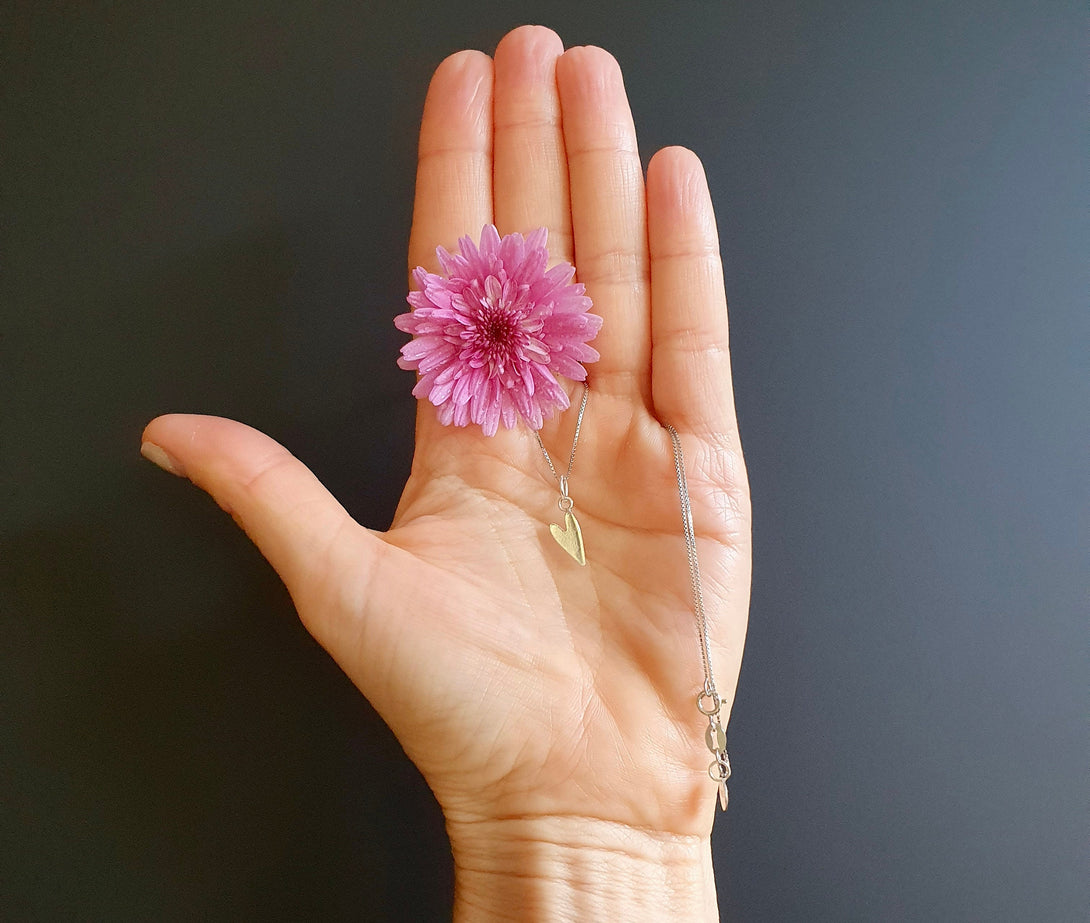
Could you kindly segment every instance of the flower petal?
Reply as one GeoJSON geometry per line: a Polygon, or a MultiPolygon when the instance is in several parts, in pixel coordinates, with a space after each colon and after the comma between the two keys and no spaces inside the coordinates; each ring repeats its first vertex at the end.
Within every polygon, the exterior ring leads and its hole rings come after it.
{"type": "Polygon", "coordinates": [[[522,419],[535,430],[548,418],[569,406],[569,399],[555,376],[584,381],[587,373],[582,363],[597,360],[598,352],[586,344],[599,332],[603,319],[588,312],[592,305],[581,283],[572,283],[575,270],[568,262],[548,267],[547,228],[537,228],[525,236],[512,233],[501,238],[494,225],[483,227],[479,245],[467,236],[459,239],[457,253],[438,247],[436,251],[443,274],[433,274],[418,266],[411,275],[415,289],[406,296],[412,311],[395,316],[394,325],[414,338],[401,349],[398,366],[420,373],[413,394],[434,404],[443,425],[479,425],[487,436],[497,433],[500,423],[511,429],[522,419]]]}

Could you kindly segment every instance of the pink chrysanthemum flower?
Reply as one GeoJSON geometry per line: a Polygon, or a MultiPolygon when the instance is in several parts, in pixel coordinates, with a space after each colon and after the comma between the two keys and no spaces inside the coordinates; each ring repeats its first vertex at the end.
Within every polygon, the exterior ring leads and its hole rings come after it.
{"type": "Polygon", "coordinates": [[[417,267],[412,275],[418,289],[407,296],[413,311],[394,318],[397,328],[414,336],[401,350],[400,367],[417,370],[421,376],[412,394],[436,405],[443,425],[480,424],[486,436],[494,435],[501,420],[507,429],[515,426],[520,416],[536,431],[555,409],[566,409],[570,401],[555,375],[583,382],[588,374],[581,363],[596,361],[600,354],[586,343],[597,335],[603,319],[587,311],[592,305],[583,285],[571,283],[575,268],[565,261],[547,270],[547,228],[538,228],[525,238],[516,232],[501,239],[495,226],[483,228],[479,249],[468,236],[459,240],[459,253],[453,254],[440,247],[436,251],[445,276],[417,267]]]}

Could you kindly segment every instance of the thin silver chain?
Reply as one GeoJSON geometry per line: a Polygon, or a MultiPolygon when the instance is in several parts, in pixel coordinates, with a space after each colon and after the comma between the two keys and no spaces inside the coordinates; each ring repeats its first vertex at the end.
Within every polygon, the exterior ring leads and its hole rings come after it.
{"type": "Polygon", "coordinates": [[[551,458],[541,438],[539,431],[533,430],[535,437],[553,476],[561,485],[566,487],[566,483],[572,472],[577,447],[584,415],[587,405],[589,393],[589,385],[584,381],[582,398],[577,417],[576,426],[566,472],[563,476],[558,474],[551,458]]]}
{"type": "Polygon", "coordinates": [[[709,697],[717,695],[709,648],[709,631],[702,590],[702,585],[692,517],[691,503],[684,466],[684,457],[678,433],[672,425],[666,425],[672,442],[677,483],[682,512],[683,526],[689,569],[694,609],[697,621],[705,681],[704,689],[709,697]]]}
{"type": "MultiPolygon", "coordinates": [[[[690,498],[680,437],[673,426],[666,425],[672,444],[676,477],[681,509],[693,604],[697,622],[704,679],[703,689],[696,698],[697,709],[709,721],[704,740],[714,757],[707,774],[718,784],[720,805],[725,811],[729,802],[726,783],[732,771],[726,749],[726,732],[720,716],[722,703],[717,691],[710,656],[709,626],[705,609],[690,498]]],[[[572,472],[584,415],[588,403],[589,388],[585,381],[566,471],[562,476],[558,472],[537,430],[533,433],[552,474],[559,483],[561,490],[560,507],[571,517],[572,502],[568,494],[568,480],[572,472]]],[[[580,536],[577,561],[582,564],[582,540],[580,536]]]]}
{"type": "Polygon", "coordinates": [[[726,732],[720,716],[722,702],[717,692],[710,657],[709,627],[705,610],[690,499],[685,470],[684,457],[679,435],[673,426],[665,425],[672,442],[676,477],[681,508],[693,603],[697,621],[705,685],[696,700],[698,710],[708,719],[705,741],[714,758],[708,769],[708,774],[718,785],[720,806],[725,812],[728,802],[727,780],[732,772],[726,749],[726,732]]]}

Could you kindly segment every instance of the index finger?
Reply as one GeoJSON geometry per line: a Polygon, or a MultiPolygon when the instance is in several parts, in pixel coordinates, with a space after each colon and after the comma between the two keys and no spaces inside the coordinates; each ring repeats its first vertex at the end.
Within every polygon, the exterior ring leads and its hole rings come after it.
{"type": "Polygon", "coordinates": [[[477,240],[484,226],[493,222],[492,176],[493,166],[493,131],[492,126],[493,60],[482,52],[466,50],[447,57],[437,68],[427,93],[421,127],[415,200],[408,254],[410,271],[419,265],[435,273],[439,268],[435,250],[438,245],[454,251],[459,236],[469,235],[477,240]]]}

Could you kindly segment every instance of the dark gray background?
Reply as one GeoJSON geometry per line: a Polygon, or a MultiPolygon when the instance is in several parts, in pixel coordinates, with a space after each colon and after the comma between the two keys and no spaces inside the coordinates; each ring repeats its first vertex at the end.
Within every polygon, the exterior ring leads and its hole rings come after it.
{"type": "Polygon", "coordinates": [[[0,915],[6,919],[437,920],[450,913],[451,868],[439,812],[426,787],[369,706],[302,630],[273,571],[209,499],[138,458],[139,430],[154,414],[181,409],[233,416],[269,432],[300,456],[366,526],[387,526],[411,458],[411,377],[395,369],[414,168],[415,133],[428,76],[445,54],[466,46],[490,50],[508,27],[530,20],[555,26],[569,44],[602,43],[622,61],[645,156],[666,143],[688,144],[704,157],[722,225],[739,408],[756,509],[752,626],[731,730],[732,808],[714,834],[723,919],[764,921],[1083,920],[1087,904],[1087,374],[1086,17],[1082,3],[468,3],[397,3],[3,4],[3,235],[0,337],[0,730],[0,915]]]}

